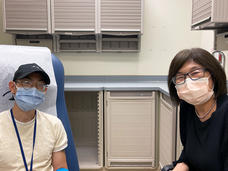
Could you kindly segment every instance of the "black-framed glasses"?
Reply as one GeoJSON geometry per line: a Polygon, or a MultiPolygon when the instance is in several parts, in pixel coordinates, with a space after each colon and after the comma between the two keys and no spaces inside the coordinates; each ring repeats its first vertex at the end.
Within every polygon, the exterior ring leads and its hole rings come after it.
{"type": "Polygon", "coordinates": [[[36,87],[39,91],[44,92],[48,86],[43,82],[42,81],[38,81],[35,85],[35,86],[34,85],[33,81],[27,80],[16,80],[15,82],[19,84],[24,88],[26,89],[33,88],[31,87],[36,87]]]}
{"type": "Polygon", "coordinates": [[[178,74],[175,76],[174,76],[172,80],[175,85],[179,85],[184,84],[187,76],[189,76],[190,79],[194,81],[204,77],[205,75],[205,73],[206,69],[202,68],[198,68],[196,69],[195,69],[185,74],[178,74]]]}

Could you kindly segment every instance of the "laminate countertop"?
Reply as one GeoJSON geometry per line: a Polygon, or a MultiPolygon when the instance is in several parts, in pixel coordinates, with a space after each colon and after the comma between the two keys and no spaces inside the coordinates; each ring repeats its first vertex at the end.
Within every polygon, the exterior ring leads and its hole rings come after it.
{"type": "Polygon", "coordinates": [[[167,76],[65,76],[65,80],[64,87],[65,91],[118,91],[159,91],[169,96],[168,88],[167,83],[167,76]]]}

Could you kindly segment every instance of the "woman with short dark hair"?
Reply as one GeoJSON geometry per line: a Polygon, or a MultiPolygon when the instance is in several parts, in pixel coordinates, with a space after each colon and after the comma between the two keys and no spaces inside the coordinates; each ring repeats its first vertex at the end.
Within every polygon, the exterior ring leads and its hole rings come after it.
{"type": "Polygon", "coordinates": [[[170,65],[168,79],[168,84],[170,96],[173,102],[180,105],[180,131],[181,141],[184,148],[178,161],[174,162],[175,167],[173,171],[228,171],[228,102],[226,82],[226,76],[224,71],[219,62],[210,53],[203,49],[199,48],[195,48],[191,49],[186,49],[181,51],[175,56],[170,65]]]}

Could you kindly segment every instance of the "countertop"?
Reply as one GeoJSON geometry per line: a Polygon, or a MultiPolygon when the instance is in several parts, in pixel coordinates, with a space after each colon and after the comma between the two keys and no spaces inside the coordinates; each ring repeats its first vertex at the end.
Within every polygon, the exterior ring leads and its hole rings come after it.
{"type": "Polygon", "coordinates": [[[65,91],[100,91],[104,90],[109,91],[160,91],[165,94],[169,96],[168,88],[167,83],[167,76],[65,76],[65,82],[64,87],[65,91]]]}

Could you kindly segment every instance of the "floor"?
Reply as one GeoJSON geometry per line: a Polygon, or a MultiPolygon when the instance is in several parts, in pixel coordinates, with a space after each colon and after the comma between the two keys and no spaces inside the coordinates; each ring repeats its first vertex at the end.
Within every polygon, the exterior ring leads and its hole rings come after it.
{"type": "Polygon", "coordinates": [[[160,171],[160,169],[156,168],[135,168],[137,169],[130,168],[132,169],[126,168],[114,168],[110,169],[106,168],[102,168],[98,166],[97,155],[97,147],[95,146],[78,146],[77,149],[77,154],[80,165],[80,170],[83,171],[160,171]],[[90,168],[92,169],[87,169],[90,168]]]}

